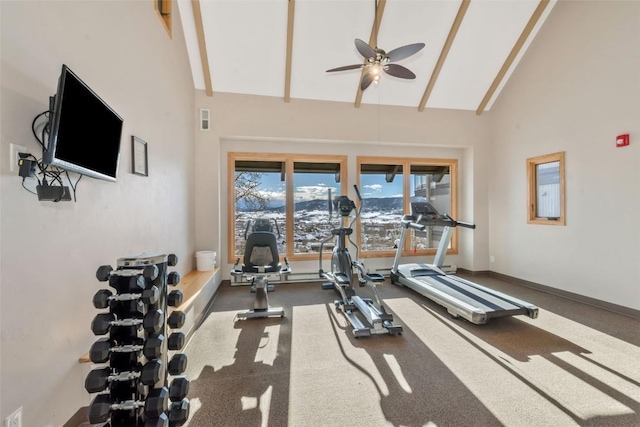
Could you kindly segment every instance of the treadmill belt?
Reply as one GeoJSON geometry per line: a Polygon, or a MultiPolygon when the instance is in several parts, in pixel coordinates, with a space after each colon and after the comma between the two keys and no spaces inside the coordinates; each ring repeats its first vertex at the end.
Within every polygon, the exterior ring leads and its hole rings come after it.
{"type": "Polygon", "coordinates": [[[432,280],[431,283],[434,288],[442,288],[440,290],[453,296],[451,291],[456,292],[460,295],[455,297],[471,305],[481,307],[488,312],[512,311],[513,310],[520,311],[524,308],[504,300],[498,296],[492,295],[467,285],[461,282],[455,282],[455,279],[445,276],[430,276],[429,279],[437,281],[442,287],[436,285],[432,280]]]}
{"type": "Polygon", "coordinates": [[[451,282],[450,280],[446,280],[443,276],[432,276],[432,278],[443,284],[448,287],[484,305],[485,306],[494,310],[503,310],[504,307],[493,302],[488,300],[477,293],[475,293],[470,290],[451,282]]]}

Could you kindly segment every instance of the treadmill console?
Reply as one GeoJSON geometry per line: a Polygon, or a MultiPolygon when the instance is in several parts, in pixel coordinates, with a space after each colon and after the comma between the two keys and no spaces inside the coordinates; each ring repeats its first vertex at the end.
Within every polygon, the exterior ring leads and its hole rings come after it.
{"type": "Polygon", "coordinates": [[[440,226],[444,227],[449,226],[455,226],[456,224],[452,219],[445,214],[440,214],[431,203],[422,201],[420,202],[411,202],[412,215],[417,223],[427,226],[440,226]]]}
{"type": "Polygon", "coordinates": [[[435,219],[441,216],[437,210],[430,203],[426,202],[411,202],[412,215],[417,218],[421,215],[425,219],[435,219]]]}

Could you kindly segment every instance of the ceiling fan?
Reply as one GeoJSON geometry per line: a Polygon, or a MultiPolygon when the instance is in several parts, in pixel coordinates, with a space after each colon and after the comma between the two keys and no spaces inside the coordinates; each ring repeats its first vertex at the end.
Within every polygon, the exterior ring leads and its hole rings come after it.
{"type": "MultiPolygon", "coordinates": [[[[326,72],[330,72],[343,71],[357,69],[364,69],[360,86],[362,91],[369,87],[371,83],[378,83],[383,71],[389,75],[405,79],[415,79],[416,75],[411,71],[405,67],[398,64],[392,63],[406,58],[420,51],[426,45],[423,43],[415,43],[396,48],[387,53],[383,50],[377,47],[377,37],[381,16],[378,10],[379,0],[374,0],[375,6],[375,14],[374,27],[372,31],[371,43],[374,47],[360,39],[356,38],[355,43],[357,50],[367,61],[362,64],[348,65],[327,70],[326,72]]],[[[382,3],[380,13],[384,8],[384,3],[382,3]]]]}

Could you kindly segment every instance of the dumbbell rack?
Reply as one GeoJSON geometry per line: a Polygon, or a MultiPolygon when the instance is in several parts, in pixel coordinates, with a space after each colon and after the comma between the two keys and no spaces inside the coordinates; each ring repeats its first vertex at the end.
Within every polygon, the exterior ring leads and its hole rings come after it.
{"type": "Polygon", "coordinates": [[[187,358],[185,354],[177,353],[168,361],[168,350],[182,350],[186,336],[181,332],[174,332],[166,338],[169,329],[179,329],[184,325],[185,316],[183,312],[175,310],[167,318],[166,314],[169,306],[178,307],[182,302],[183,296],[179,290],[167,291],[168,285],[177,285],[180,280],[179,272],[167,272],[167,267],[175,266],[178,260],[174,254],[142,254],[136,256],[119,258],[115,270],[109,265],[100,266],[95,274],[99,282],[108,282],[116,294],[107,289],[100,289],[93,297],[93,307],[109,310],[95,316],[90,327],[95,335],[108,335],[93,343],[89,354],[91,362],[106,365],[89,372],[85,381],[85,389],[90,393],[98,393],[89,406],[88,417],[89,424],[116,427],[170,427],[183,425],[188,420],[190,403],[186,396],[189,390],[189,379],[183,375],[186,368],[187,358]],[[169,385],[170,374],[173,378],[169,385]]]}

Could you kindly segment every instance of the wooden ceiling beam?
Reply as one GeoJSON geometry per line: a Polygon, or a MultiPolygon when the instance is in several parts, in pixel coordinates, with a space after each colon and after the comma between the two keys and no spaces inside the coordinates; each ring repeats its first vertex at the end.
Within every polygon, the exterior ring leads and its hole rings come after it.
{"type": "MultiPolygon", "coordinates": [[[[380,24],[383,16],[384,10],[386,4],[386,0],[373,0],[377,2],[376,13],[369,41],[369,45],[373,47],[373,48],[377,48],[377,38],[380,24]]],[[[366,68],[362,68],[361,77],[358,82],[358,86],[355,104],[356,109],[360,107],[363,93],[360,84],[361,81],[367,71],[366,68]]],[[[367,59],[365,59],[363,64],[367,64],[367,59]]]]}
{"type": "Polygon", "coordinates": [[[453,43],[468,8],[471,0],[462,0],[457,13],[439,57],[433,72],[420,102],[418,109],[421,113],[423,111],[434,87],[453,43]]]}
{"type": "Polygon", "coordinates": [[[203,26],[203,22],[200,4],[200,0],[191,0],[197,36],[202,67],[204,77],[206,96],[212,96],[213,94],[210,70],[207,51],[203,26]]]}
{"type": "Polygon", "coordinates": [[[539,3],[508,56],[495,78],[489,89],[482,100],[476,111],[476,115],[481,115],[509,69],[517,56],[549,3],[549,0],[540,0],[539,3]]]}
{"type": "Polygon", "coordinates": [[[295,4],[295,0],[288,0],[288,13],[287,36],[286,61],[285,74],[285,88],[284,101],[288,103],[290,100],[291,78],[292,58],[293,31],[294,29],[295,4]]]}

